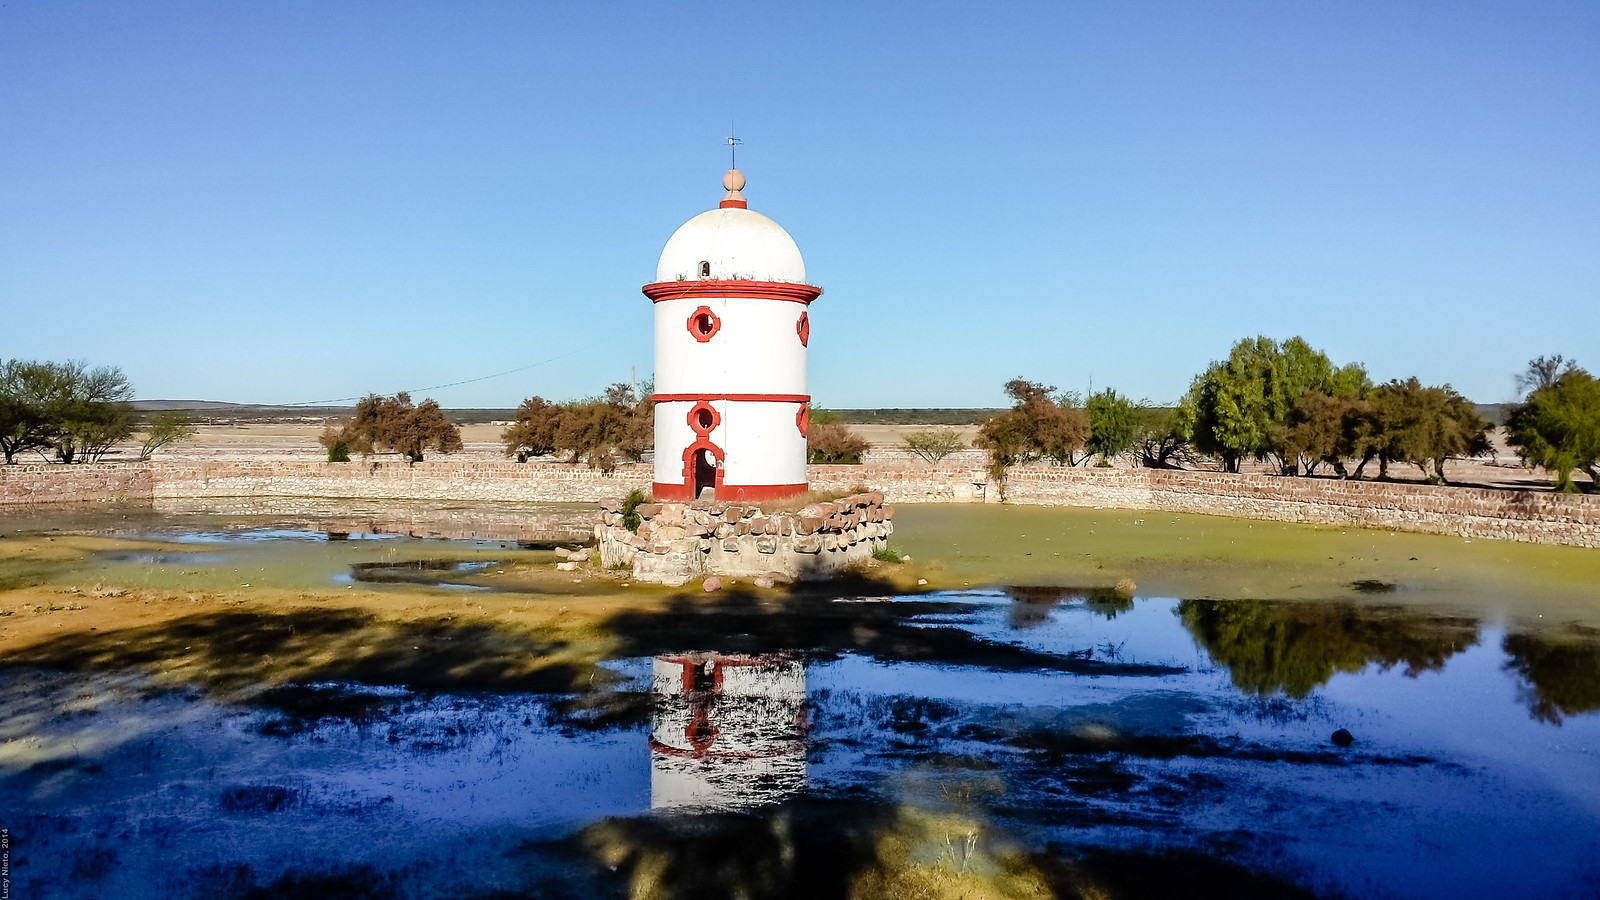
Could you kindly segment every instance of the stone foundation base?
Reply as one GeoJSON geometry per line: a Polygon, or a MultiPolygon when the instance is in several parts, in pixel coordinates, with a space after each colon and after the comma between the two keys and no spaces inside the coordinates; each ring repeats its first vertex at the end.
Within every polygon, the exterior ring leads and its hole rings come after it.
{"type": "Polygon", "coordinates": [[[775,581],[824,580],[871,558],[874,552],[885,547],[893,529],[893,507],[884,503],[884,494],[875,491],[808,506],[796,512],[764,512],[759,507],[715,502],[641,504],[635,511],[642,521],[635,533],[623,525],[622,500],[602,499],[600,521],[595,527],[602,565],[614,568],[631,567],[634,580],[676,586],[707,575],[770,577],[775,581]]]}

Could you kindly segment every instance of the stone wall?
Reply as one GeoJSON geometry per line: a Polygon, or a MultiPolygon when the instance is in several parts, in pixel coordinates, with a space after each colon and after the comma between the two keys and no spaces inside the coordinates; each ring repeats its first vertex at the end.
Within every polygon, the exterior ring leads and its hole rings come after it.
{"type": "Polygon", "coordinates": [[[92,499],[179,499],[297,497],[341,499],[546,502],[593,502],[640,487],[648,490],[653,474],[648,466],[623,466],[610,476],[581,466],[553,463],[476,462],[441,460],[408,465],[400,461],[332,463],[322,462],[161,462],[121,465],[76,465],[0,466],[0,505],[46,503],[92,499]]]}
{"type": "Polygon", "coordinates": [[[153,485],[154,497],[297,496],[377,499],[462,500],[537,502],[591,502],[639,487],[648,488],[653,473],[645,466],[622,467],[610,475],[579,466],[553,463],[476,462],[441,460],[408,465],[402,461],[267,463],[252,466],[235,463],[208,463],[162,466],[156,470],[153,485]]]}
{"type": "Polygon", "coordinates": [[[1420,484],[1367,482],[1192,471],[1039,468],[1015,471],[1008,477],[1006,500],[1017,503],[1160,510],[1316,524],[1343,525],[1600,548],[1600,497],[1528,491],[1495,490],[1420,484]]]}
{"type": "Polygon", "coordinates": [[[149,465],[123,465],[103,464],[81,465],[25,464],[21,465],[0,465],[0,506],[12,504],[42,504],[95,501],[149,500],[152,496],[152,471],[149,465]]]}
{"type": "Polygon", "coordinates": [[[613,497],[601,501],[601,520],[595,529],[602,564],[608,567],[630,566],[635,580],[676,586],[704,575],[742,575],[773,582],[823,578],[870,558],[893,532],[893,508],[880,492],[868,492],[834,501],[810,504],[796,511],[763,511],[759,506],[699,501],[692,503],[641,504],[633,511],[642,519],[635,532],[625,527],[622,501],[613,497]]]}
{"type": "MultiPolygon", "coordinates": [[[[1030,467],[1011,472],[1005,490],[1008,503],[1162,510],[1334,525],[1353,525],[1600,548],[1600,497],[1533,492],[1188,471],[1030,467]]],[[[648,466],[626,466],[609,475],[566,464],[444,461],[407,465],[402,462],[162,462],[126,465],[0,465],[0,505],[99,500],[294,497],[342,499],[543,502],[595,502],[649,486],[653,474],[648,466]]],[[[811,466],[808,473],[814,490],[878,491],[895,503],[999,502],[999,492],[980,467],[916,465],[896,466],[811,466]]]]}
{"type": "Polygon", "coordinates": [[[874,490],[883,492],[892,503],[929,503],[998,501],[998,493],[985,486],[988,479],[981,469],[955,465],[909,465],[898,466],[813,465],[807,468],[810,488],[815,491],[851,491],[874,490]]]}

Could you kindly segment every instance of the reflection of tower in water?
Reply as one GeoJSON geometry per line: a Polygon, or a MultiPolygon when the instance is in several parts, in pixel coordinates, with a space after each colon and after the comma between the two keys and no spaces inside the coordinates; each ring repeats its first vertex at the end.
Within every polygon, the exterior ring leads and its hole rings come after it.
{"type": "Polygon", "coordinates": [[[804,668],[800,663],[777,654],[757,657],[708,653],[688,653],[654,658],[651,684],[655,707],[651,740],[651,807],[690,807],[745,808],[778,801],[804,786],[806,717],[804,668]]]}

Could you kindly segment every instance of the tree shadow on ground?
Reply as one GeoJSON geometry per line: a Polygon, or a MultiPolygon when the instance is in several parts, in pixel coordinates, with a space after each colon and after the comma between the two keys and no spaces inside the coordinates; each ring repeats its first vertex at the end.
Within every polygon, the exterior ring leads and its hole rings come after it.
{"type": "Polygon", "coordinates": [[[448,616],[409,620],[387,618],[361,610],[317,607],[198,614],[133,628],[75,633],[13,652],[0,662],[0,671],[38,669],[78,672],[141,671],[157,690],[195,685],[219,700],[277,709],[286,714],[290,734],[321,718],[368,719],[395,701],[347,686],[397,687],[420,692],[487,692],[567,695],[555,707],[564,725],[600,729],[643,722],[651,709],[647,693],[615,689],[622,677],[598,664],[608,659],[646,657],[692,651],[755,655],[777,653],[818,660],[853,652],[891,661],[981,667],[995,670],[1156,677],[1182,672],[1183,668],[1094,658],[1091,648],[1053,653],[987,640],[960,627],[926,623],[926,617],[967,613],[972,605],[959,599],[907,596],[891,582],[855,576],[819,584],[799,584],[778,592],[678,593],[655,608],[626,608],[575,639],[554,627],[539,630],[448,616]]]}
{"type": "Polygon", "coordinates": [[[157,689],[193,684],[224,700],[246,700],[259,705],[277,705],[298,716],[354,716],[377,698],[306,687],[323,683],[350,683],[444,692],[568,692],[597,678],[602,685],[615,676],[584,661],[565,641],[544,635],[446,617],[435,620],[390,620],[357,610],[303,608],[276,612],[228,612],[188,616],[152,625],[106,632],[79,632],[9,654],[0,664],[0,670],[45,669],[74,672],[141,670],[150,674],[157,689]]]}
{"type": "Polygon", "coordinates": [[[1196,851],[1157,851],[1055,846],[1042,850],[1024,850],[976,809],[914,807],[858,797],[804,798],[753,813],[678,813],[602,820],[582,830],[574,841],[525,846],[530,853],[583,854],[592,858],[605,893],[667,899],[711,896],[849,898],[868,900],[909,897],[1113,898],[1131,900],[1179,896],[1201,898],[1312,898],[1316,895],[1284,879],[1196,851]]]}

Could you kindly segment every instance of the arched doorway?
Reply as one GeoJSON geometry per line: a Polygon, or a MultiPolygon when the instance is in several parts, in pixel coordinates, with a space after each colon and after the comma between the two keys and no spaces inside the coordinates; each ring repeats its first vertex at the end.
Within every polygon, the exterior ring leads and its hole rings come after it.
{"type": "Polygon", "coordinates": [[[722,450],[709,442],[702,439],[691,446],[684,452],[684,479],[692,500],[700,499],[703,490],[710,487],[714,494],[721,484],[723,473],[722,465],[724,456],[722,450]]]}
{"type": "Polygon", "coordinates": [[[698,500],[706,488],[711,488],[714,494],[716,483],[716,460],[712,457],[710,449],[704,449],[696,453],[693,490],[693,496],[698,500]]]}

